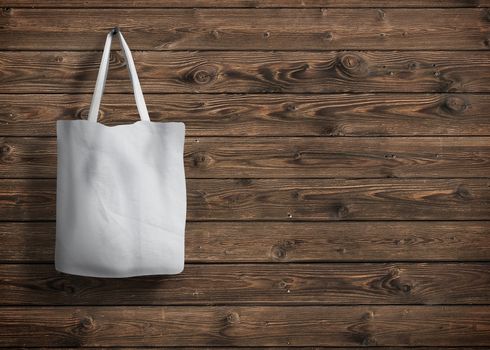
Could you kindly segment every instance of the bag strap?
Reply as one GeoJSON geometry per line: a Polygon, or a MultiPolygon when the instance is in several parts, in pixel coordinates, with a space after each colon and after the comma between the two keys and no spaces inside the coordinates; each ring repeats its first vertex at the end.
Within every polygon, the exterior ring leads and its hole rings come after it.
{"type": "Polygon", "coordinates": [[[120,40],[133,88],[133,90],[137,107],[141,120],[150,121],[147,109],[134,63],[131,52],[121,32],[118,27],[116,27],[108,33],[103,53],[97,78],[94,92],[88,116],[88,121],[96,122],[102,96],[104,90],[108,72],[110,52],[113,36],[118,35],[120,40]]]}

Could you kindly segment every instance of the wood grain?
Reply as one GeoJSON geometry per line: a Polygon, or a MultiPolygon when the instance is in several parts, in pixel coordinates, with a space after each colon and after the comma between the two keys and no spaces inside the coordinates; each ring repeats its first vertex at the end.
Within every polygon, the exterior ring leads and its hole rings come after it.
{"type": "Polygon", "coordinates": [[[105,307],[4,307],[0,316],[0,346],[203,346],[238,346],[244,344],[251,346],[353,346],[367,345],[390,346],[485,346],[490,344],[488,333],[490,308],[486,306],[283,306],[187,306],[147,307],[137,306],[105,307]]]}
{"type": "MultiPolygon", "coordinates": [[[[490,92],[490,50],[469,52],[465,51],[336,51],[328,50],[324,52],[272,51],[255,52],[249,51],[134,51],[134,59],[144,93],[310,93],[425,92],[486,92],[490,92]]],[[[92,93],[94,88],[102,52],[88,51],[75,52],[70,51],[0,51],[0,93],[92,93]]],[[[113,49],[110,60],[110,67],[105,91],[109,93],[132,93],[128,72],[123,55],[120,51],[113,49]]],[[[100,39],[97,48],[102,49],[105,35],[99,35],[100,39]]],[[[0,46],[4,35],[0,32],[0,46]]],[[[133,47],[134,42],[127,41],[133,47]]]]}
{"type": "Polygon", "coordinates": [[[150,9],[79,9],[75,12],[70,9],[50,9],[3,8],[0,18],[0,50],[92,50],[101,48],[107,32],[116,25],[121,28],[133,50],[256,50],[287,50],[376,49],[406,49],[485,50],[489,48],[490,23],[488,10],[472,8],[444,9],[402,9],[388,8],[383,10],[374,8],[312,9],[234,8],[150,9]]]}
{"type": "MultiPolygon", "coordinates": [[[[263,138],[207,138],[186,138],[184,154],[186,179],[201,178],[351,178],[416,178],[487,177],[490,166],[490,137],[467,138],[463,137],[425,138],[386,138],[382,137],[368,138],[291,138],[287,137],[263,138]]],[[[56,178],[57,147],[55,138],[9,137],[0,137],[0,177],[13,178],[56,178]]]]}
{"type": "MultiPolygon", "coordinates": [[[[187,222],[186,227],[186,254],[185,258],[187,263],[298,262],[427,261],[490,261],[490,223],[486,221],[463,221],[405,222],[390,221],[386,222],[311,222],[307,223],[291,222],[187,222]]],[[[55,222],[0,222],[0,261],[4,263],[30,263],[37,262],[52,263],[54,259],[55,237],[55,222]]]]}
{"type": "MultiPolygon", "coordinates": [[[[156,122],[175,121],[185,121],[187,136],[397,136],[422,136],[426,135],[445,136],[464,136],[490,135],[490,119],[487,114],[490,109],[490,95],[472,94],[380,94],[339,94],[317,95],[275,94],[150,94],[145,96],[151,119],[156,122]]],[[[90,94],[0,94],[0,136],[56,136],[55,124],[57,119],[87,119],[91,98],[90,94]]],[[[108,125],[114,125],[133,122],[139,119],[133,96],[126,94],[106,94],[103,98],[98,121],[108,125]]]]}
{"type": "MultiPolygon", "coordinates": [[[[320,346],[301,346],[302,349],[309,350],[317,350],[321,349],[334,350],[352,350],[351,346],[342,347],[320,346]]],[[[475,346],[477,347],[462,346],[454,347],[438,346],[438,349],[451,350],[482,350],[482,347],[475,346]]],[[[407,346],[394,346],[392,347],[378,346],[377,349],[388,350],[408,350],[406,349],[414,350],[415,347],[407,346]]],[[[258,347],[248,346],[239,346],[240,350],[255,350],[259,349],[270,350],[277,350],[277,347],[267,347],[262,346],[258,347]]],[[[37,347],[37,349],[66,350],[77,349],[80,347],[61,347],[63,348],[55,347],[37,347]]],[[[208,349],[212,349],[214,347],[204,346],[199,346],[187,347],[179,347],[180,350],[208,349]]],[[[133,347],[118,347],[118,349],[126,350],[141,349],[146,349],[146,347],[133,347]]],[[[84,345],[84,349],[101,349],[105,350],[114,349],[111,347],[85,347],[84,345]]],[[[236,350],[238,347],[223,346],[225,347],[219,346],[220,350],[236,350]]],[[[435,350],[431,347],[417,346],[415,350],[435,350]]],[[[160,348],[169,348],[167,347],[163,346],[160,348]]]]}
{"type": "MultiPolygon", "coordinates": [[[[190,179],[187,182],[187,217],[189,221],[218,221],[241,220],[284,221],[383,220],[490,220],[490,188],[488,179],[366,179],[360,180],[334,179],[190,179]]],[[[26,221],[55,219],[56,179],[35,179],[9,180],[5,179],[0,182],[0,210],[3,214],[2,220],[17,220],[26,221]]],[[[116,178],[119,174],[111,174],[116,178]]]]}
{"type": "Polygon", "coordinates": [[[250,264],[186,265],[183,274],[172,276],[149,276],[121,279],[80,277],[57,272],[53,265],[0,265],[0,305],[166,305],[281,304],[285,305],[306,304],[310,305],[373,304],[488,304],[490,300],[490,263],[477,263],[359,264],[250,264]]]}
{"type": "MultiPolygon", "coordinates": [[[[275,349],[289,347],[331,350],[376,347],[387,349],[481,349],[490,347],[490,15],[490,0],[337,0],[198,0],[66,1],[0,0],[0,287],[0,348],[170,348],[275,349]],[[89,278],[59,273],[54,269],[56,176],[56,120],[86,120],[107,30],[120,25],[133,52],[152,122],[181,121],[186,123],[185,166],[187,181],[186,265],[183,274],[144,276],[123,279],[89,278]]],[[[99,121],[109,126],[135,122],[138,118],[126,65],[117,39],[110,57],[111,65],[99,121]]]]}
{"type": "Polygon", "coordinates": [[[113,0],[109,3],[102,2],[99,0],[77,0],[60,2],[56,0],[0,0],[0,7],[52,8],[148,8],[194,8],[198,7],[211,8],[218,7],[231,8],[262,8],[266,7],[279,8],[335,8],[354,7],[358,8],[371,7],[398,8],[409,8],[413,7],[422,8],[480,7],[490,6],[489,0],[407,0],[403,1],[381,0],[372,0],[368,1],[362,0],[303,0],[299,1],[295,0],[259,0],[189,0],[185,1],[177,0],[167,0],[163,2],[152,0],[133,0],[129,2],[122,0],[113,0]]]}

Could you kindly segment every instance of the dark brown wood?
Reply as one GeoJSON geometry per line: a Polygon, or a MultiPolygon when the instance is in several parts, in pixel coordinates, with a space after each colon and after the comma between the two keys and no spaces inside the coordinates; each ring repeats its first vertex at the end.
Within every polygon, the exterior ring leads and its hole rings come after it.
{"type": "MultiPolygon", "coordinates": [[[[490,160],[490,137],[398,138],[291,138],[287,137],[265,138],[207,138],[190,138],[186,139],[184,155],[186,176],[188,179],[197,178],[346,178],[417,178],[484,177],[488,175],[490,160]]],[[[0,137],[0,177],[13,178],[56,178],[57,147],[55,138],[6,138],[0,137]]]]}
{"type": "MultiPolygon", "coordinates": [[[[266,51],[262,52],[240,51],[184,51],[174,52],[135,51],[133,55],[144,93],[312,93],[421,92],[490,92],[490,51],[486,50],[473,52],[459,51],[339,51],[313,52],[266,51]]],[[[93,93],[101,55],[99,51],[88,52],[56,51],[43,52],[35,51],[0,51],[0,93],[93,93]]],[[[107,93],[132,93],[128,72],[122,53],[113,49],[106,89],[107,93]]],[[[449,108],[462,108],[465,103],[455,101],[449,108]]],[[[99,50],[103,47],[105,35],[100,35],[99,50]]],[[[4,35],[0,32],[0,46],[4,35]]]]}
{"type": "Polygon", "coordinates": [[[115,307],[3,307],[0,316],[0,345],[5,346],[207,346],[237,346],[245,344],[249,346],[359,346],[364,345],[395,346],[459,346],[488,346],[490,342],[488,331],[490,324],[489,316],[490,306],[296,306],[233,306],[211,307],[174,306],[160,307],[122,306],[115,307]]]}
{"type": "MultiPolygon", "coordinates": [[[[408,49],[485,50],[489,48],[490,23],[488,10],[471,8],[443,9],[380,9],[376,8],[338,9],[280,9],[268,8],[214,9],[210,8],[174,9],[69,9],[45,9],[4,8],[0,17],[0,49],[19,50],[88,50],[101,49],[107,32],[114,26],[119,26],[125,34],[133,50],[200,50],[205,49],[272,50],[391,49],[408,49]]],[[[298,67],[298,74],[305,68],[298,67]]]]}
{"type": "MultiPolygon", "coordinates": [[[[317,221],[351,220],[490,220],[490,188],[488,179],[365,179],[361,180],[331,179],[187,179],[187,217],[189,221],[267,220],[288,221],[302,220],[317,221]]],[[[51,220],[55,219],[56,179],[33,179],[11,180],[5,179],[0,182],[0,210],[3,214],[2,220],[51,220]]],[[[121,174],[112,174],[116,177],[121,174]]]]}
{"type": "MultiPolygon", "coordinates": [[[[289,222],[285,223],[265,222],[187,222],[186,227],[186,262],[191,263],[275,262],[386,261],[490,261],[490,223],[486,221],[450,221],[420,222],[341,222],[303,223],[289,222]]],[[[55,222],[0,222],[0,261],[11,263],[53,262],[55,243],[55,222]]]]}
{"type": "MultiPolygon", "coordinates": [[[[413,347],[409,346],[405,347],[394,346],[394,347],[377,346],[376,349],[387,350],[434,350],[434,347],[419,347],[421,346],[413,347]]],[[[321,349],[332,350],[352,350],[352,347],[338,347],[322,346],[306,347],[302,346],[301,349],[310,350],[317,350],[321,349]]],[[[482,350],[482,347],[454,347],[438,346],[437,349],[452,350],[482,350]]],[[[259,349],[270,350],[277,350],[277,347],[244,347],[240,346],[239,349],[242,350],[248,350],[252,349],[255,350],[259,349]]],[[[44,347],[40,347],[36,349],[65,350],[78,349],[80,348],[66,347],[61,348],[51,347],[48,348],[44,347]]],[[[213,347],[179,347],[180,350],[209,349],[213,347]]],[[[137,349],[139,350],[147,348],[143,347],[118,347],[118,349],[125,350],[132,349],[130,350],[137,349]]],[[[84,347],[84,349],[94,349],[113,350],[113,348],[107,347],[84,347]]],[[[224,347],[220,346],[220,350],[236,350],[238,347],[224,347]]],[[[166,348],[164,345],[162,348],[166,348]]]]}
{"type": "MultiPolygon", "coordinates": [[[[490,94],[392,94],[367,94],[298,95],[294,94],[231,94],[149,94],[145,96],[151,119],[158,122],[183,121],[186,125],[186,135],[191,136],[404,136],[421,136],[425,135],[448,136],[465,135],[469,136],[490,135],[490,94]]],[[[90,94],[76,95],[54,94],[0,94],[0,136],[56,136],[56,119],[87,119],[91,98],[90,94]]],[[[99,121],[107,125],[114,125],[133,122],[139,119],[133,96],[128,94],[105,94],[102,101],[99,121]]]]}
{"type": "Polygon", "coordinates": [[[364,304],[488,304],[490,300],[490,263],[484,263],[352,264],[333,264],[296,264],[186,265],[183,273],[175,276],[147,276],[124,279],[94,278],[69,275],[57,272],[53,265],[0,265],[0,305],[160,305],[285,304],[289,305],[300,304],[319,305],[364,304]]]}
{"type": "Polygon", "coordinates": [[[0,7],[52,8],[148,8],[197,8],[201,7],[208,8],[220,7],[229,8],[241,7],[250,8],[266,8],[270,7],[274,8],[278,7],[291,8],[335,8],[354,7],[358,8],[369,7],[400,8],[409,8],[413,7],[422,8],[480,7],[490,6],[489,0],[408,0],[401,1],[383,0],[372,0],[368,1],[362,0],[283,0],[279,1],[275,0],[189,0],[185,1],[179,0],[167,0],[163,2],[155,0],[133,0],[129,2],[125,0],[111,0],[109,3],[98,0],[77,0],[60,2],[56,0],[1,0],[0,7]]]}
{"type": "MultiPolygon", "coordinates": [[[[270,348],[349,349],[374,346],[386,349],[481,349],[490,347],[490,0],[337,0],[198,0],[66,1],[0,0],[0,348],[114,348],[270,348]],[[186,123],[185,166],[187,182],[186,267],[182,274],[171,276],[155,275],[121,279],[79,277],[60,273],[54,269],[56,174],[56,120],[86,119],[106,33],[115,25],[120,26],[133,52],[152,122],[181,121],[186,123]]],[[[113,45],[109,77],[98,120],[109,127],[139,120],[126,67],[117,39],[113,45]]]]}

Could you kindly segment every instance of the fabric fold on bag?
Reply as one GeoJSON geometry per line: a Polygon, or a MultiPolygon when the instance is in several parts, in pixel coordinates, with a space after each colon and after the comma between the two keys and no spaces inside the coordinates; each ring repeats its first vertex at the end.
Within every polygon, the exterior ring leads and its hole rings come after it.
{"type": "Polygon", "coordinates": [[[57,139],[56,243],[55,250],[55,269],[61,272],[83,276],[102,277],[127,277],[158,274],[176,274],[183,271],[185,255],[186,191],[184,163],[185,124],[181,122],[154,122],[150,120],[131,52],[120,30],[116,30],[107,35],[95,88],[87,120],[60,120],[56,121],[57,139]],[[128,69],[140,120],[133,123],[110,126],[97,121],[98,114],[108,72],[111,43],[114,35],[119,37],[128,69]]]}

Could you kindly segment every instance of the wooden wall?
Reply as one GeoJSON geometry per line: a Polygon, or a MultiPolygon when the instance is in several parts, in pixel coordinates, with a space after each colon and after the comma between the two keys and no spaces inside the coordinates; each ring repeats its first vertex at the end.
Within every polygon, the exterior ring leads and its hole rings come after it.
{"type": "MultiPolygon", "coordinates": [[[[401,347],[490,347],[490,13],[488,0],[373,1],[349,0],[270,0],[108,1],[0,0],[0,345],[6,347],[67,347],[212,346],[236,347],[312,346],[347,347],[376,346],[401,347]],[[186,235],[186,267],[183,275],[111,279],[85,278],[57,273],[54,269],[56,154],[55,120],[86,118],[106,33],[119,24],[132,50],[153,121],[185,121],[187,128],[185,155],[188,192],[188,221],[186,235]]],[[[124,60],[115,41],[100,121],[108,125],[133,122],[138,118],[124,60]]]]}

